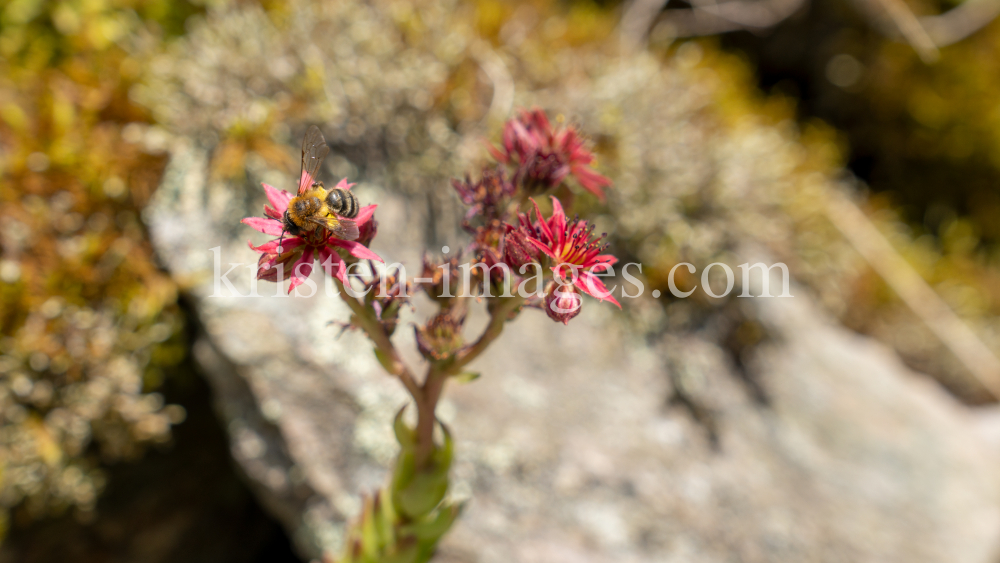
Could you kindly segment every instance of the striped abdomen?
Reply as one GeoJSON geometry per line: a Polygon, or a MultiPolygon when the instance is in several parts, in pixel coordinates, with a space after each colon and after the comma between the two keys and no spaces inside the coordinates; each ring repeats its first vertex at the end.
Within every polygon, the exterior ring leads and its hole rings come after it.
{"type": "Polygon", "coordinates": [[[346,218],[353,218],[357,216],[360,208],[359,203],[355,195],[349,191],[335,188],[330,190],[326,198],[326,203],[329,210],[336,214],[346,218]]]}

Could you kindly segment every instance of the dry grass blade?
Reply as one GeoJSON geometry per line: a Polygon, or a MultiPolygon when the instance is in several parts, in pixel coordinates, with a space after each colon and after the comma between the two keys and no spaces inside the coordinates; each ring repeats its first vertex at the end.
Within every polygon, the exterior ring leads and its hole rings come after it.
{"type": "Polygon", "coordinates": [[[831,191],[826,209],[828,218],[886,283],[958,359],[985,389],[995,398],[1000,399],[1000,360],[975,333],[943,300],[894,248],[860,209],[843,194],[831,191]]]}
{"type": "Polygon", "coordinates": [[[928,34],[918,18],[910,9],[903,0],[878,0],[879,4],[883,7],[895,24],[899,31],[925,63],[933,63],[940,59],[940,53],[937,46],[928,34]]]}
{"type": "Polygon", "coordinates": [[[944,13],[936,16],[927,16],[919,18],[921,24],[938,48],[956,43],[978,31],[993,21],[1000,13],[1000,1],[994,0],[969,0],[944,13]]]}

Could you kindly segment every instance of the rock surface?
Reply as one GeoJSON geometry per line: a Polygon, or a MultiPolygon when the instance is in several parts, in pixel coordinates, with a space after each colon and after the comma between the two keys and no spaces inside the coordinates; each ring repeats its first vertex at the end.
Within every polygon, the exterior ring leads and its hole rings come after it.
{"type": "MultiPolygon", "coordinates": [[[[630,316],[593,302],[566,328],[528,311],[474,367],[484,375],[471,385],[449,387],[440,414],[453,427],[458,447],[452,494],[473,499],[437,557],[439,561],[520,562],[772,561],[985,562],[995,560],[1000,540],[1000,504],[994,450],[980,435],[981,420],[880,345],[836,326],[829,318],[828,296],[839,290],[832,272],[850,262],[844,243],[828,243],[822,236],[801,237],[782,207],[791,199],[816,208],[832,182],[820,175],[794,176],[804,149],[788,133],[747,118],[726,130],[704,110],[720,87],[711,69],[697,69],[698,54],[686,49],[669,67],[642,55],[630,59],[557,53],[552,67],[519,69],[517,102],[561,108],[616,143],[616,206],[605,220],[640,261],[745,262],[741,245],[751,240],[778,254],[803,256],[794,271],[816,283],[794,288],[792,299],[738,299],[719,306],[676,299],[666,308],[649,296],[629,302],[630,316]],[[732,325],[758,327],[764,337],[742,346],[731,343],[732,325]],[[545,73],[564,74],[564,84],[545,89],[545,73]]],[[[458,247],[446,179],[468,163],[483,126],[458,130],[421,100],[422,82],[439,81],[464,61],[457,53],[476,50],[460,27],[447,27],[447,4],[441,3],[423,20],[430,30],[414,56],[393,39],[389,6],[343,2],[307,23],[351,30],[330,44],[302,42],[304,17],[282,30],[248,7],[219,12],[155,69],[167,69],[136,97],[163,109],[172,161],[145,219],[166,269],[185,284],[204,330],[195,355],[211,379],[236,458],[268,508],[286,524],[303,554],[337,553],[346,520],[359,510],[359,493],[380,487],[396,450],[389,422],[407,398],[398,383],[383,374],[364,338],[328,323],[347,320],[347,310],[317,275],[314,296],[285,298],[264,282],[250,295],[256,257],[243,242],[254,235],[238,218],[258,214],[264,196],[256,187],[231,186],[211,176],[210,161],[226,116],[253,109],[235,107],[239,97],[280,87],[300,68],[327,79],[313,112],[335,147],[327,173],[351,174],[363,203],[377,202],[380,231],[373,248],[388,261],[418,267],[422,240],[458,247]],[[426,77],[406,74],[409,55],[435,71],[426,77]],[[212,278],[240,262],[229,277],[240,297],[212,278]],[[232,98],[211,93],[249,83],[232,98]],[[400,134],[393,133],[398,115],[408,116],[400,134]],[[283,54],[265,65],[260,52],[283,54]],[[198,85],[198,76],[212,76],[215,83],[198,85]]],[[[250,162],[250,177],[284,187],[282,174],[250,162]]],[[[498,93],[504,80],[486,51],[476,56],[498,93]]],[[[413,350],[410,330],[397,333],[402,349],[413,350]]]]}

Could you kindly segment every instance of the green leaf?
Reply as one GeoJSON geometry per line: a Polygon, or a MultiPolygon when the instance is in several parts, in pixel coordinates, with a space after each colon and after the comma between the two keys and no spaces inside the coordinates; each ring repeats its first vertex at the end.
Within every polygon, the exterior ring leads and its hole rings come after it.
{"type": "Polygon", "coordinates": [[[374,351],[376,357],[379,362],[388,373],[393,373],[393,364],[389,357],[380,350],[380,349],[375,346],[374,351]]]}
{"type": "Polygon", "coordinates": [[[422,522],[413,523],[403,526],[400,530],[400,535],[412,535],[418,538],[425,545],[429,543],[434,544],[447,532],[460,513],[464,505],[451,504],[440,508],[432,519],[422,522]]]}
{"type": "Polygon", "coordinates": [[[371,496],[365,498],[365,502],[362,511],[360,527],[363,553],[364,559],[376,559],[380,551],[376,526],[375,501],[371,496]]]}
{"type": "Polygon", "coordinates": [[[420,546],[417,542],[410,542],[406,543],[400,542],[395,546],[397,550],[386,554],[377,563],[415,563],[419,562],[420,546]]]}
{"type": "Polygon", "coordinates": [[[481,376],[481,372],[463,372],[452,376],[454,380],[458,383],[467,383],[473,381],[477,379],[481,376]]]}
{"type": "Polygon", "coordinates": [[[403,415],[408,405],[404,405],[394,418],[393,429],[397,440],[403,450],[412,449],[415,445],[416,441],[415,432],[407,426],[403,420],[403,415]]]}
{"type": "Polygon", "coordinates": [[[398,496],[402,491],[409,487],[415,477],[416,469],[416,463],[414,451],[403,449],[397,458],[393,473],[391,485],[393,502],[395,507],[399,508],[398,496]]]}
{"type": "Polygon", "coordinates": [[[419,519],[434,510],[444,498],[448,487],[448,475],[454,452],[454,441],[449,429],[445,425],[440,423],[444,436],[444,444],[440,447],[435,447],[426,467],[416,468],[414,433],[401,422],[401,411],[397,416],[396,426],[398,435],[402,434],[406,444],[401,443],[402,448],[396,462],[392,482],[392,503],[400,514],[411,519],[419,519]]]}
{"type": "Polygon", "coordinates": [[[376,527],[379,537],[380,545],[385,546],[390,546],[395,544],[398,539],[396,532],[397,518],[391,500],[391,493],[385,490],[381,490],[377,496],[376,503],[376,527]]]}
{"type": "Polygon", "coordinates": [[[454,448],[454,441],[448,427],[439,421],[444,437],[444,443],[442,448],[436,448],[432,456],[436,463],[446,474],[450,467],[453,458],[454,448]]]}
{"type": "Polygon", "coordinates": [[[447,492],[448,484],[448,472],[446,467],[443,471],[436,467],[432,472],[424,471],[417,473],[409,484],[398,491],[394,498],[398,503],[397,508],[405,515],[414,519],[420,518],[434,510],[443,499],[447,492]]]}

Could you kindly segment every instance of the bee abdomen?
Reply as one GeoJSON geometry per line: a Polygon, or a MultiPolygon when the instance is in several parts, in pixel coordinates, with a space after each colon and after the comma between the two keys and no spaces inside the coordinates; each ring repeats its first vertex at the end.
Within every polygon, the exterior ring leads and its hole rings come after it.
{"type": "Polygon", "coordinates": [[[329,209],[340,216],[347,218],[353,218],[357,216],[360,208],[359,203],[355,195],[349,191],[335,188],[330,191],[326,198],[326,203],[329,209]]]}

